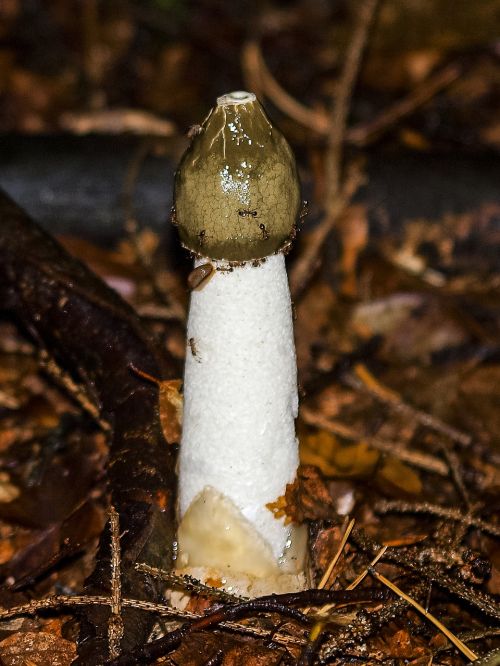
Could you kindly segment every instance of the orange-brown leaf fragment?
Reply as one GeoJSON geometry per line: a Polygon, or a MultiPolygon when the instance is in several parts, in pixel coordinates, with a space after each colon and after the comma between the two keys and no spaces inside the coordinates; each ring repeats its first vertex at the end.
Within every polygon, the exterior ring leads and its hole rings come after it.
{"type": "Polygon", "coordinates": [[[285,525],[289,525],[292,521],[292,517],[287,514],[287,495],[289,491],[289,487],[295,485],[296,483],[295,481],[294,484],[287,484],[286,494],[278,497],[275,501],[266,504],[266,508],[270,510],[273,514],[276,519],[285,518],[285,525]]]}
{"type": "Polygon", "coordinates": [[[159,390],[159,403],[160,421],[163,433],[167,443],[171,444],[179,442],[182,428],[183,410],[183,397],[180,391],[182,384],[182,380],[161,380],[130,364],[130,370],[143,379],[157,385],[159,390]]]}
{"type": "Polygon", "coordinates": [[[59,636],[45,632],[18,632],[9,636],[0,642],[0,662],[6,666],[25,666],[29,664],[35,666],[69,666],[76,656],[76,648],[75,644],[59,636]]]}
{"type": "Polygon", "coordinates": [[[160,421],[165,439],[170,444],[179,442],[181,436],[183,412],[183,397],[180,391],[182,384],[182,380],[164,380],[159,382],[159,399],[160,421]]]}
{"type": "Polygon", "coordinates": [[[285,494],[273,502],[267,504],[266,507],[274,514],[275,518],[285,517],[285,525],[294,522],[301,524],[307,519],[314,520],[330,518],[334,512],[334,504],[320,471],[314,467],[306,465],[301,465],[298,470],[296,480],[291,484],[287,484],[285,494]]]}

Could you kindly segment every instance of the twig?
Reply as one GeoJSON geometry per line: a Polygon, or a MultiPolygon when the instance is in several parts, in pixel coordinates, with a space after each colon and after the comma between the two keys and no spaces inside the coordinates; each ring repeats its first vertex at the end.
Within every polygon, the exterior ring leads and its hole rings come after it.
{"type": "Polygon", "coordinates": [[[290,95],[275,79],[266,65],[259,43],[253,40],[245,42],[242,51],[242,66],[245,77],[251,90],[259,89],[285,114],[299,123],[323,135],[328,135],[330,128],[330,120],[327,114],[312,109],[304,105],[290,95]]]}
{"type": "Polygon", "coordinates": [[[358,11],[357,23],[354,29],[351,41],[348,47],[335,101],[330,118],[330,133],[328,139],[328,149],[325,166],[326,170],[327,192],[325,206],[327,217],[331,217],[341,188],[341,172],[343,153],[343,145],[345,137],[347,119],[350,107],[353,90],[358,77],[361,63],[367,41],[370,26],[373,20],[379,0],[363,0],[358,11]]]}
{"type": "MultiPolygon", "coordinates": [[[[265,61],[260,44],[253,39],[245,43],[242,50],[242,69],[249,88],[259,96],[266,96],[281,111],[299,124],[322,136],[329,136],[330,122],[327,112],[304,105],[283,88],[270,71],[265,61]]],[[[346,130],[344,139],[347,143],[364,148],[403,118],[411,114],[460,77],[462,70],[460,66],[454,63],[433,74],[405,97],[383,110],[372,120],[358,124],[346,130]]]]}
{"type": "Polygon", "coordinates": [[[374,448],[384,453],[388,453],[413,466],[443,476],[448,476],[449,472],[448,466],[440,459],[432,455],[404,448],[402,444],[398,442],[393,442],[360,433],[345,425],[327,418],[320,414],[302,406],[301,411],[301,416],[305,423],[315,426],[349,440],[356,441],[365,441],[374,448]]]}
{"type": "MultiPolygon", "coordinates": [[[[470,642],[486,639],[484,638],[496,637],[500,636],[500,628],[491,628],[481,629],[459,634],[459,639],[465,643],[470,642]]],[[[446,645],[438,647],[434,650],[434,654],[449,650],[452,646],[446,645]]],[[[475,663],[479,666],[482,661],[482,657],[475,663]]]]}
{"type": "Polygon", "coordinates": [[[290,272],[290,287],[293,299],[297,301],[302,294],[312,276],[320,263],[322,250],[327,239],[337,221],[341,216],[357,190],[364,181],[364,175],[353,165],[348,171],[342,189],[337,198],[331,203],[331,207],[328,212],[314,229],[308,233],[305,246],[293,265],[290,272]]]}
{"type": "Polygon", "coordinates": [[[370,565],[360,574],[357,577],[346,589],[351,590],[355,589],[364,579],[369,573],[371,568],[372,568],[378,563],[385,553],[388,547],[386,546],[382,546],[376,555],[370,563],[370,565]]]}
{"type": "Polygon", "coordinates": [[[481,530],[494,536],[500,537],[500,527],[474,517],[459,510],[426,503],[410,503],[402,501],[391,501],[383,500],[376,503],[374,507],[375,511],[379,513],[395,512],[402,513],[425,513],[441,517],[445,519],[462,523],[468,527],[472,527],[481,530]]]}
{"type": "Polygon", "coordinates": [[[96,424],[105,432],[109,432],[111,428],[109,423],[100,417],[100,412],[98,407],[89,397],[87,393],[82,387],[74,381],[70,375],[61,368],[47,350],[41,349],[38,353],[38,359],[42,370],[62,388],[66,391],[69,395],[82,409],[85,413],[89,415],[96,424]]]}
{"type": "Polygon", "coordinates": [[[395,124],[402,118],[410,114],[460,77],[462,70],[457,64],[451,64],[433,75],[413,90],[405,97],[383,111],[371,121],[353,127],[346,132],[346,138],[348,142],[360,147],[366,146],[370,141],[395,124]]]}
{"type": "MultiPolygon", "coordinates": [[[[468,586],[458,579],[453,578],[433,563],[427,561],[424,567],[421,561],[414,556],[408,549],[400,549],[388,548],[384,556],[385,559],[415,574],[429,582],[433,582],[441,588],[467,602],[483,613],[500,621],[500,609],[494,598],[480,590],[468,586]]],[[[378,552],[381,546],[373,540],[362,529],[358,528],[352,531],[352,539],[359,547],[373,556],[378,552]]]]}
{"type": "Polygon", "coordinates": [[[134,193],[142,166],[152,147],[152,140],[148,138],[140,143],[128,166],[124,180],[122,192],[122,203],[125,220],[125,228],[138,261],[148,277],[154,292],[159,301],[167,306],[170,317],[181,321],[185,321],[185,311],[178,303],[173,302],[170,295],[151,266],[151,257],[145,250],[139,234],[139,227],[134,210],[134,193]]]}
{"type": "MultiPolygon", "coordinates": [[[[67,608],[97,605],[110,606],[110,597],[106,596],[76,595],[69,596],[61,595],[55,595],[41,600],[35,600],[25,604],[7,609],[0,609],[0,620],[5,620],[16,616],[27,615],[33,615],[45,610],[51,610],[63,607],[67,608]]],[[[122,606],[152,613],[174,620],[194,620],[203,616],[187,611],[183,611],[161,604],[134,599],[122,598],[121,602],[122,606]]],[[[306,641],[299,637],[282,633],[276,634],[260,627],[253,627],[233,622],[224,622],[219,625],[226,629],[253,636],[266,639],[272,635],[274,641],[283,645],[303,645],[306,641]]]]}
{"type": "Polygon", "coordinates": [[[415,600],[406,594],[397,586],[377,571],[371,567],[370,574],[372,575],[383,584],[409,603],[440,630],[469,660],[474,662],[479,657],[471,650],[454,634],[443,625],[437,618],[427,611],[415,600]]]}
{"type": "Polygon", "coordinates": [[[224,603],[236,603],[248,600],[248,598],[228,593],[223,589],[215,588],[204,584],[195,578],[187,574],[179,575],[172,572],[149,566],[143,563],[139,563],[135,565],[136,570],[143,572],[160,579],[169,584],[176,587],[180,587],[184,591],[206,596],[224,603]]]}
{"type": "Polygon", "coordinates": [[[498,666],[500,663],[500,648],[498,647],[490,651],[486,654],[481,657],[478,661],[476,661],[477,666],[498,666]]]}
{"type": "Polygon", "coordinates": [[[330,115],[329,128],[325,166],[327,184],[324,205],[324,216],[321,222],[309,235],[305,249],[292,268],[290,275],[290,282],[293,299],[298,299],[319,264],[323,247],[330,233],[362,181],[360,172],[352,171],[342,178],[343,147],[345,138],[346,125],[353,91],[358,75],[371,24],[378,4],[378,0],[363,0],[358,13],[357,22],[346,55],[338,86],[338,92],[330,115]]]}
{"type": "Polygon", "coordinates": [[[121,558],[120,537],[119,516],[114,506],[110,506],[109,516],[111,539],[111,613],[108,623],[108,631],[109,653],[111,659],[118,657],[121,651],[120,646],[124,631],[123,620],[121,614],[122,601],[121,578],[121,558]]]}
{"type": "Polygon", "coordinates": [[[448,437],[452,440],[464,446],[470,445],[472,438],[470,435],[447,424],[437,417],[411,406],[403,401],[396,393],[389,389],[382,391],[377,387],[383,386],[376,380],[378,386],[367,381],[368,376],[373,377],[361,363],[355,366],[355,374],[349,373],[345,373],[342,377],[344,383],[351,388],[357,390],[361,390],[381,402],[391,407],[391,409],[404,414],[421,424],[434,430],[448,437]],[[395,397],[391,399],[390,394],[391,392],[395,397]]]}
{"type": "Polygon", "coordinates": [[[440,447],[447,462],[450,472],[451,477],[459,494],[461,497],[469,513],[471,512],[471,503],[469,495],[464,482],[460,467],[460,461],[456,453],[452,450],[447,442],[441,442],[440,447]]]}
{"type": "MultiPolygon", "coordinates": [[[[398,598],[385,604],[380,610],[372,611],[369,615],[365,613],[359,613],[353,622],[346,627],[343,631],[332,636],[328,640],[327,644],[323,646],[320,657],[322,663],[329,663],[335,657],[339,655],[344,655],[347,649],[363,644],[369,637],[373,635],[390,622],[396,619],[406,612],[408,607],[407,602],[403,599],[398,598]]],[[[414,596],[418,596],[421,592],[424,586],[421,581],[412,586],[411,593],[414,596]]]]}
{"type": "MultiPolygon", "coordinates": [[[[277,595],[273,595],[227,607],[225,609],[236,609],[236,615],[243,609],[274,613],[276,609],[288,608],[288,615],[295,619],[305,619],[305,615],[285,606],[288,604],[296,606],[321,605],[329,601],[346,604],[353,604],[379,601],[386,598],[380,591],[374,590],[369,591],[364,590],[360,593],[341,591],[311,589],[304,592],[277,595]]],[[[0,621],[23,615],[34,615],[42,611],[64,607],[69,608],[87,606],[110,606],[112,600],[109,596],[87,595],[56,595],[35,601],[7,609],[0,609],[0,621]]],[[[275,642],[284,645],[305,645],[303,638],[258,627],[240,624],[229,618],[216,623],[225,629],[264,639],[271,639],[275,642]]],[[[163,617],[188,621],[204,619],[207,615],[200,615],[170,607],[165,604],[127,598],[122,598],[120,606],[156,614],[163,617]]]]}
{"type": "Polygon", "coordinates": [[[178,645],[181,640],[193,632],[198,632],[212,627],[226,621],[231,621],[261,612],[270,613],[277,613],[296,620],[301,623],[308,623],[307,617],[301,613],[272,599],[262,598],[245,602],[241,604],[227,606],[205,614],[205,615],[170,632],[165,636],[118,658],[110,662],[107,666],[132,666],[138,663],[145,664],[165,655],[178,645]]]}
{"type": "Polygon", "coordinates": [[[130,133],[142,136],[168,138],[174,136],[177,130],[172,122],[158,117],[148,112],[135,109],[105,109],[80,113],[68,112],[61,115],[59,121],[60,128],[78,135],[84,135],[92,133],[115,134],[121,134],[130,133]]]}
{"type": "MultiPolygon", "coordinates": [[[[352,519],[345,530],[338,548],[323,575],[316,589],[323,589],[325,588],[330,589],[328,583],[334,568],[341,556],[351,532],[354,527],[355,519],[352,519]]],[[[304,614],[308,614],[310,607],[304,608],[304,614]]]]}

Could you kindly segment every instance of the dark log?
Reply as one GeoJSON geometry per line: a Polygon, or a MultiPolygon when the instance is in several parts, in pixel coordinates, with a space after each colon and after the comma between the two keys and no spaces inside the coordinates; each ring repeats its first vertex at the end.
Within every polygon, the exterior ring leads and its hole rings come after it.
{"type": "MultiPolygon", "coordinates": [[[[126,179],[127,169],[143,142],[137,137],[95,136],[90,137],[58,136],[12,136],[0,136],[0,184],[51,233],[74,234],[104,244],[117,239],[123,232],[125,215],[119,199],[126,179]]],[[[379,233],[398,233],[410,219],[438,219],[445,214],[460,214],[476,210],[483,204],[497,201],[500,160],[498,155],[457,152],[426,153],[375,148],[366,153],[368,184],[357,194],[357,201],[366,205],[372,217],[374,232],[380,228],[380,212],[384,210],[387,223],[379,233]]],[[[146,225],[170,238],[169,252],[180,252],[180,246],[174,240],[174,229],[166,223],[172,200],[172,185],[175,162],[171,157],[148,154],[143,163],[133,190],[134,213],[140,225],[146,225]]],[[[312,200],[311,184],[304,181],[304,198],[312,200]]],[[[313,209],[305,222],[306,229],[316,222],[313,209]]]]}
{"type": "MultiPolygon", "coordinates": [[[[165,350],[158,347],[130,306],[81,263],[70,256],[8,197],[0,191],[0,306],[15,314],[38,344],[48,349],[61,365],[86,385],[100,405],[103,416],[112,423],[112,432],[108,465],[109,489],[112,502],[120,517],[123,595],[157,602],[161,596],[161,585],[133,570],[136,562],[145,562],[152,566],[168,568],[172,560],[172,548],[175,532],[174,518],[176,481],[175,474],[176,449],[164,441],[159,419],[157,387],[145,381],[129,370],[129,363],[159,378],[178,377],[179,369],[165,350]]],[[[108,608],[95,608],[82,616],[78,664],[100,664],[108,658],[107,631],[108,608]]],[[[88,594],[106,594],[110,588],[110,565],[109,532],[106,528],[101,538],[94,571],[86,584],[88,594]]],[[[144,643],[151,628],[151,618],[142,612],[127,610],[123,615],[125,631],[122,646],[126,652],[144,643]]]]}

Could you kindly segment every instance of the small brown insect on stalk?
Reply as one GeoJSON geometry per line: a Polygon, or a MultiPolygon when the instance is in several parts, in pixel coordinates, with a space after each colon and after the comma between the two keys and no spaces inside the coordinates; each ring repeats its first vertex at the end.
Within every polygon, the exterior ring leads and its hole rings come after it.
{"type": "Polygon", "coordinates": [[[206,232],[203,228],[198,234],[198,244],[202,247],[206,240],[206,232]]]}
{"type": "Polygon", "coordinates": [[[190,337],[188,341],[191,352],[194,357],[197,357],[198,362],[199,360],[198,351],[196,345],[194,337],[190,337]]]}
{"type": "Polygon", "coordinates": [[[191,271],[187,279],[188,285],[190,291],[196,290],[197,291],[203,289],[215,273],[214,266],[210,263],[200,265],[191,271]]]}
{"type": "Polygon", "coordinates": [[[269,234],[266,229],[265,225],[262,222],[259,226],[262,232],[262,236],[263,240],[268,240],[269,238],[269,234]]]}

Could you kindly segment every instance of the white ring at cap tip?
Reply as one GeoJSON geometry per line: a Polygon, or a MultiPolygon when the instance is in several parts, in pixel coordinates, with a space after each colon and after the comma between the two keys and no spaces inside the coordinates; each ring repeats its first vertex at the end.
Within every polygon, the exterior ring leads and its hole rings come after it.
{"type": "Polygon", "coordinates": [[[220,106],[230,105],[243,104],[256,101],[256,94],[245,91],[235,91],[230,93],[223,95],[217,98],[217,105],[220,106]]]}

